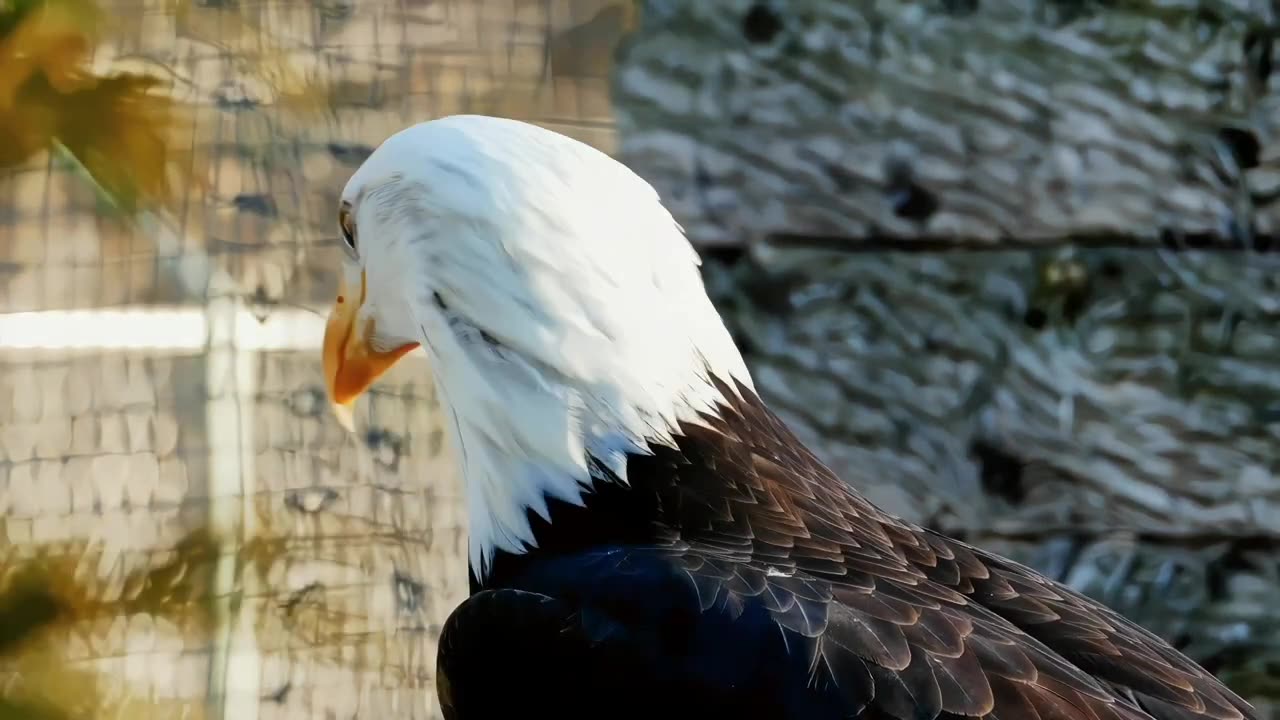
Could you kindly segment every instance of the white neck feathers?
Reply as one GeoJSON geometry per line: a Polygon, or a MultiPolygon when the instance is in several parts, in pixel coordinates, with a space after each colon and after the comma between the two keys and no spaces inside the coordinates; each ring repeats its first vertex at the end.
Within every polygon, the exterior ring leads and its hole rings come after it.
{"type": "Polygon", "coordinates": [[[478,577],[484,578],[497,551],[520,554],[537,547],[528,511],[549,520],[548,499],[580,505],[599,477],[588,464],[593,460],[626,484],[628,454],[648,454],[650,444],[672,444],[674,431],[682,423],[699,423],[699,413],[713,413],[723,397],[708,373],[730,384],[737,381],[751,388],[752,379],[722,325],[706,332],[714,350],[706,353],[679,332],[645,352],[620,349],[599,354],[590,379],[569,377],[543,364],[512,357],[513,371],[497,381],[492,377],[438,370],[438,385],[452,431],[454,447],[467,488],[471,566],[478,577]]]}

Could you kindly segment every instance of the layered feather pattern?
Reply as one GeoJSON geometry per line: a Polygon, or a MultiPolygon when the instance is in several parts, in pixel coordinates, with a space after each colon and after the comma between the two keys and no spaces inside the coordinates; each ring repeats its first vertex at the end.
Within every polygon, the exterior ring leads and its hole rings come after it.
{"type": "Polygon", "coordinates": [[[731,708],[741,717],[1045,720],[1236,720],[1255,717],[1250,706],[1201,668],[1153,635],[1101,605],[1021,565],[885,514],[830,472],[746,386],[722,384],[723,407],[681,427],[675,442],[629,458],[628,484],[601,481],[582,507],[557,506],[548,521],[534,520],[540,550],[526,555],[498,556],[493,574],[446,626],[440,657],[441,674],[451,686],[450,717],[473,717],[479,690],[460,695],[457,677],[472,677],[475,652],[512,657],[512,633],[494,637],[493,628],[532,605],[548,613],[541,621],[522,621],[511,633],[547,632],[552,639],[529,649],[530,663],[556,669],[554,677],[526,670],[526,681],[542,678],[520,696],[551,712],[599,712],[606,703],[620,716],[691,717],[731,708]],[[557,679],[575,678],[572,691],[551,692],[557,679]]]}

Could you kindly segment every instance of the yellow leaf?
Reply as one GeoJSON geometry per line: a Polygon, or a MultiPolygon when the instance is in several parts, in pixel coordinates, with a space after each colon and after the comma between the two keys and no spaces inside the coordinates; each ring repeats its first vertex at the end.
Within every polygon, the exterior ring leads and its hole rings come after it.
{"type": "MultiPolygon", "coordinates": [[[[170,169],[192,153],[193,147],[177,145],[182,125],[190,125],[188,113],[175,101],[152,91],[160,84],[157,79],[141,75],[124,74],[96,80],[88,87],[48,99],[56,105],[54,137],[74,155],[96,181],[119,206],[131,212],[153,203],[168,204],[175,200],[175,185],[171,182],[170,169]]],[[[195,183],[195,176],[184,172],[184,179],[195,183]]]]}
{"type": "Polygon", "coordinates": [[[0,111],[11,108],[21,87],[39,71],[50,85],[64,92],[76,88],[84,79],[82,68],[96,40],[100,11],[92,3],[75,0],[61,0],[54,2],[16,2],[6,8],[0,18],[0,30],[6,30],[0,38],[0,111]]]}

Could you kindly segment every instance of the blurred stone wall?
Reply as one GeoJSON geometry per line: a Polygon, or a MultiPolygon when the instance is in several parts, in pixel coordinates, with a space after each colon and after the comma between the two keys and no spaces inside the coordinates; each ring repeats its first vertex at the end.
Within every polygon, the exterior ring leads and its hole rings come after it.
{"type": "Polygon", "coordinates": [[[619,52],[614,93],[620,157],[654,184],[707,258],[711,289],[766,398],[838,473],[890,511],[1021,560],[1107,603],[1167,638],[1264,708],[1280,697],[1280,631],[1274,598],[1280,593],[1280,370],[1276,361],[1280,322],[1278,74],[1274,72],[1280,16],[1269,2],[1104,3],[1021,0],[789,3],[752,0],[688,3],[644,0],[641,25],[619,52]]]}

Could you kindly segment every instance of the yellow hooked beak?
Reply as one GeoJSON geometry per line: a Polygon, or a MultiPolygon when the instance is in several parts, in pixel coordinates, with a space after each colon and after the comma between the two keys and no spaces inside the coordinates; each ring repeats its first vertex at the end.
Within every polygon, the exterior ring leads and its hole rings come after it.
{"type": "Polygon", "coordinates": [[[375,330],[373,321],[366,322],[362,328],[356,327],[360,309],[366,297],[366,278],[362,270],[358,297],[349,293],[344,282],[340,280],[339,293],[327,320],[323,343],[323,365],[329,396],[339,423],[350,432],[354,430],[353,408],[356,400],[376,379],[387,371],[407,353],[418,347],[419,343],[411,342],[389,351],[377,351],[368,344],[375,330]]]}

